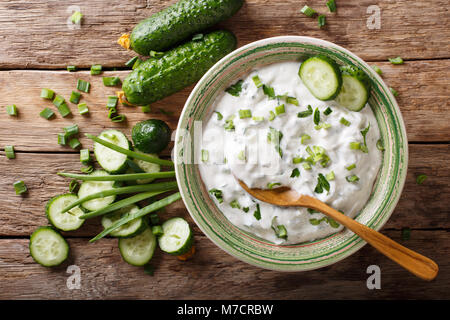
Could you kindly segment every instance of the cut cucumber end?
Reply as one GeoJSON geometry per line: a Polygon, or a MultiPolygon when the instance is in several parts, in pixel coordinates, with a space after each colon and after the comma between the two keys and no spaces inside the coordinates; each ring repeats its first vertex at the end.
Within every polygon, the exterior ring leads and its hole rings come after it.
{"type": "Polygon", "coordinates": [[[163,235],[158,239],[159,246],[163,251],[172,255],[182,255],[186,253],[190,250],[194,240],[193,233],[187,221],[179,217],[175,217],[177,218],[172,218],[166,221],[162,224],[163,231],[163,235]]]}
{"type": "Polygon", "coordinates": [[[55,230],[51,227],[40,227],[35,230],[31,236],[29,245],[30,253],[32,257],[35,261],[43,266],[50,267],[59,265],[67,259],[69,252],[69,246],[65,239],[55,230]]]}

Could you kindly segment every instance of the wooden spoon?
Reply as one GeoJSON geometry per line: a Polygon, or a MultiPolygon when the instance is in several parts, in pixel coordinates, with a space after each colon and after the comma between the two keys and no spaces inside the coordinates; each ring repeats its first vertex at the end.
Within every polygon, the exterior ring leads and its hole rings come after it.
{"type": "Polygon", "coordinates": [[[437,275],[439,269],[436,263],[428,258],[417,253],[405,247],[376,231],[362,224],[330,207],[318,199],[304,195],[300,195],[296,192],[286,187],[282,187],[273,189],[251,189],[243,182],[238,179],[239,184],[251,195],[259,200],[282,207],[293,206],[307,207],[321,212],[351,230],[374,247],[380,252],[398,264],[418,277],[429,281],[434,279],[437,275]]]}

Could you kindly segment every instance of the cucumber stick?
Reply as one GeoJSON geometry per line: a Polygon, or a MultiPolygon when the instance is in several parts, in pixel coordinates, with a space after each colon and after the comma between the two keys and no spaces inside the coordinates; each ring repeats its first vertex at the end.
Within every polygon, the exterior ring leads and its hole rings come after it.
{"type": "Polygon", "coordinates": [[[67,259],[69,252],[69,246],[65,239],[55,230],[51,227],[40,227],[35,230],[31,236],[29,245],[30,253],[33,259],[38,263],[44,266],[49,267],[56,266],[60,264],[67,259]]]}
{"type": "Polygon", "coordinates": [[[336,101],[341,105],[352,111],[359,111],[363,109],[367,102],[369,97],[370,87],[370,82],[368,76],[361,70],[355,67],[351,66],[345,66],[341,68],[343,82],[341,90],[339,94],[336,98],[336,101]]]}
{"type": "MultiPolygon", "coordinates": [[[[121,226],[110,233],[113,237],[133,237],[141,233],[147,228],[147,224],[143,218],[137,218],[121,226]]],[[[105,229],[111,226],[115,222],[120,219],[125,215],[132,214],[139,211],[139,207],[135,205],[129,205],[102,217],[101,221],[102,225],[105,229]]]]}
{"type": "Polygon", "coordinates": [[[165,252],[174,255],[180,255],[184,254],[190,250],[193,244],[194,236],[193,238],[193,233],[187,221],[179,217],[175,217],[177,218],[172,218],[166,221],[162,224],[163,235],[158,238],[159,247],[165,252]]]}
{"type": "Polygon", "coordinates": [[[119,238],[119,250],[123,259],[128,263],[135,266],[142,266],[148,263],[152,257],[156,248],[156,238],[148,226],[143,232],[136,236],[131,238],[119,238]]]}
{"type": "Polygon", "coordinates": [[[190,41],[166,52],[164,56],[159,59],[151,58],[141,64],[127,76],[123,82],[122,88],[128,102],[135,105],[146,105],[154,102],[172,94],[198,81],[209,68],[213,66],[216,62],[230,52],[236,48],[236,38],[231,32],[225,31],[216,31],[205,35],[199,41],[190,41]]]}
{"type": "MultiPolygon", "coordinates": [[[[115,174],[123,172],[127,169],[127,155],[120,153],[109,148],[95,141],[94,146],[94,153],[98,163],[100,164],[103,169],[110,173],[115,174]]],[[[131,146],[130,142],[125,135],[121,132],[117,130],[110,129],[102,132],[98,137],[99,138],[113,144],[128,150],[130,150],[131,146]]]]}
{"type": "Polygon", "coordinates": [[[230,17],[238,11],[243,4],[244,0],[182,0],[140,22],[133,30],[130,37],[131,47],[134,51],[147,57],[151,51],[165,51],[176,44],[186,39],[191,35],[208,28],[221,21],[230,17]]]}
{"type": "Polygon", "coordinates": [[[62,210],[69,205],[78,200],[77,195],[70,193],[57,196],[49,200],[46,206],[46,214],[49,221],[53,226],[60,230],[65,231],[72,231],[78,229],[83,224],[84,220],[79,218],[85,212],[78,206],[73,208],[66,212],[62,213],[62,210]]]}
{"type": "MultiPolygon", "coordinates": [[[[113,181],[84,181],[81,185],[78,192],[78,196],[80,199],[89,195],[99,192],[112,189],[115,184],[113,181]]],[[[106,197],[89,200],[82,203],[82,207],[83,207],[89,211],[93,211],[102,209],[115,201],[116,195],[106,197]]],[[[89,174],[95,176],[101,176],[108,175],[108,173],[101,170],[97,170],[89,174]]]]}

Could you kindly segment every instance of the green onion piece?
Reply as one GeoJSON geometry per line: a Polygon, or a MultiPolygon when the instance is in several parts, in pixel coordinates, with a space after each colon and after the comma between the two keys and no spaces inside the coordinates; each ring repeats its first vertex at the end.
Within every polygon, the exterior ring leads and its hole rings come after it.
{"type": "Polygon", "coordinates": [[[309,17],[313,17],[316,13],[316,11],[308,6],[306,5],[299,11],[309,17]]]}
{"type": "Polygon", "coordinates": [[[108,96],[107,104],[106,107],[109,108],[116,108],[118,103],[118,97],[116,96],[108,96]]]}
{"type": "Polygon", "coordinates": [[[382,71],[378,66],[374,65],[371,66],[372,68],[377,74],[382,75],[382,71]]]}
{"type": "Polygon", "coordinates": [[[310,219],[309,220],[310,224],[313,225],[319,225],[321,221],[321,220],[314,218],[310,219]]]}
{"type": "Polygon", "coordinates": [[[273,183],[268,183],[267,186],[268,189],[273,189],[273,187],[277,186],[281,186],[281,183],[275,182],[273,183]]]}
{"type": "Polygon", "coordinates": [[[328,222],[329,225],[333,228],[337,228],[339,227],[339,223],[337,223],[334,219],[327,217],[325,217],[327,222],[328,222]]]}
{"type": "Polygon", "coordinates": [[[327,107],[327,108],[323,113],[328,116],[328,115],[332,113],[334,111],[329,107],[327,107]]]}
{"type": "Polygon", "coordinates": [[[320,124],[315,126],[315,128],[314,126],[315,130],[319,130],[323,128],[324,129],[329,129],[331,126],[331,124],[327,123],[322,123],[320,124]]]}
{"type": "Polygon", "coordinates": [[[204,35],[201,33],[197,34],[196,34],[192,37],[192,41],[198,41],[202,39],[203,39],[204,35]]]}
{"type": "Polygon", "coordinates": [[[303,162],[305,160],[301,157],[294,157],[293,160],[293,164],[298,164],[303,162]]]}
{"type": "Polygon", "coordinates": [[[253,215],[255,218],[255,219],[259,221],[261,219],[261,215],[260,206],[259,204],[256,204],[256,210],[255,210],[253,215]]]}
{"type": "Polygon", "coordinates": [[[311,165],[310,164],[305,162],[305,163],[302,164],[303,168],[306,170],[311,170],[311,165]]]}
{"type": "Polygon", "coordinates": [[[62,145],[66,145],[67,143],[65,133],[58,133],[58,144],[62,145]]]}
{"type": "Polygon", "coordinates": [[[160,223],[160,219],[158,215],[159,214],[153,213],[155,214],[150,214],[149,216],[149,220],[151,224],[152,225],[156,225],[160,223]]]}
{"type": "Polygon", "coordinates": [[[79,187],[79,184],[77,180],[71,180],[71,182],[69,184],[69,192],[71,193],[75,193],[79,187]]]}
{"type": "Polygon", "coordinates": [[[313,111],[311,106],[309,104],[306,111],[299,112],[296,117],[303,118],[307,117],[313,114],[313,111]]]}
{"type": "Polygon", "coordinates": [[[307,208],[307,210],[309,214],[320,213],[319,211],[309,208],[307,208]]]}
{"type": "Polygon", "coordinates": [[[83,14],[81,12],[77,11],[75,11],[72,15],[70,19],[74,24],[78,24],[80,23],[83,16],[83,14]]]}
{"type": "Polygon", "coordinates": [[[57,107],[58,107],[63,104],[65,103],[65,99],[61,96],[60,95],[56,95],[53,101],[53,104],[57,107]]]}
{"type": "Polygon", "coordinates": [[[391,92],[394,96],[395,97],[399,96],[398,95],[398,93],[394,88],[390,87],[389,88],[391,92]]]}
{"type": "Polygon", "coordinates": [[[225,89],[225,93],[226,92],[233,96],[239,96],[242,90],[242,86],[243,80],[238,80],[236,83],[225,89]]]}
{"type": "Polygon", "coordinates": [[[44,89],[41,89],[41,92],[40,97],[48,100],[53,100],[54,96],[54,91],[46,88],[42,88],[44,89]]]}
{"type": "Polygon", "coordinates": [[[269,111],[269,115],[268,119],[269,121],[273,121],[274,120],[276,116],[274,112],[273,111],[269,111]]]}
{"type": "Polygon", "coordinates": [[[79,133],[79,129],[77,124],[73,124],[75,125],[68,126],[63,128],[63,129],[65,133],[66,138],[79,133]]]}
{"type": "Polygon", "coordinates": [[[90,83],[81,79],[78,79],[77,82],[77,88],[78,90],[83,92],[88,93],[90,89],[90,83]]]}
{"type": "Polygon", "coordinates": [[[150,113],[151,111],[151,106],[149,105],[144,105],[146,106],[141,106],[141,111],[144,113],[150,113]]]}
{"type": "Polygon", "coordinates": [[[223,119],[223,115],[219,112],[217,111],[213,111],[215,112],[217,116],[217,120],[220,121],[223,119]]]}
{"type": "Polygon", "coordinates": [[[258,75],[256,75],[252,77],[252,79],[256,87],[259,88],[263,86],[263,84],[260,79],[258,75]]]}
{"type": "Polygon", "coordinates": [[[240,109],[239,111],[239,115],[240,119],[251,118],[252,116],[251,110],[247,109],[240,109]]]}
{"type": "Polygon", "coordinates": [[[330,189],[330,185],[328,181],[324,175],[320,173],[319,173],[316,187],[315,188],[314,192],[318,193],[322,193],[324,189],[327,191],[331,190],[330,189]]]}
{"type": "Polygon", "coordinates": [[[71,72],[75,72],[77,69],[77,67],[72,65],[68,65],[67,67],[67,71],[71,72]]]}
{"type": "Polygon", "coordinates": [[[263,92],[267,97],[268,95],[269,99],[275,99],[276,95],[275,94],[274,88],[266,85],[264,83],[262,87],[263,88],[263,92]]]}
{"type": "Polygon", "coordinates": [[[257,122],[260,122],[265,120],[265,118],[261,116],[253,116],[252,119],[253,120],[257,122]]]}
{"type": "Polygon", "coordinates": [[[90,153],[89,149],[81,149],[80,152],[80,162],[84,164],[86,164],[90,162],[91,160],[90,153]]]}
{"type": "Polygon", "coordinates": [[[290,176],[291,178],[298,177],[300,176],[300,172],[298,168],[294,168],[290,176]]]}
{"type": "Polygon", "coordinates": [[[140,59],[136,56],[132,58],[125,63],[125,66],[130,67],[130,68],[133,67],[133,66],[136,61],[136,60],[140,59]]]}
{"type": "Polygon", "coordinates": [[[347,176],[346,179],[348,182],[355,182],[359,181],[359,177],[355,175],[350,175],[352,176],[347,176]]]}
{"type": "Polygon", "coordinates": [[[152,233],[157,237],[158,237],[164,234],[162,227],[159,225],[155,225],[151,227],[152,233]]]}
{"type": "Polygon", "coordinates": [[[109,108],[108,111],[109,109],[108,114],[108,118],[111,119],[117,114],[117,109],[115,108],[109,108]]]}
{"type": "Polygon", "coordinates": [[[112,225],[104,230],[94,238],[89,241],[93,242],[102,238],[121,226],[133,220],[144,216],[150,213],[158,210],[182,198],[179,192],[177,192],[167,197],[153,203],[131,214],[126,215],[112,224],[112,225]]]}
{"type": "Polygon", "coordinates": [[[275,112],[277,116],[278,115],[285,113],[285,105],[283,104],[280,105],[275,108],[275,112]]]}
{"type": "Polygon", "coordinates": [[[208,192],[216,198],[219,203],[223,203],[223,195],[222,190],[221,190],[214,188],[212,190],[211,188],[208,192]]]}
{"type": "Polygon", "coordinates": [[[69,101],[75,104],[78,104],[80,99],[81,95],[79,92],[73,91],[72,91],[69,101]]]}
{"type": "Polygon", "coordinates": [[[331,181],[335,179],[335,175],[334,171],[329,172],[326,176],[325,176],[328,181],[331,181]]]}
{"type": "Polygon", "coordinates": [[[228,131],[234,131],[235,128],[233,120],[233,117],[230,118],[226,120],[225,119],[225,124],[224,129],[228,131]]]}
{"type": "Polygon", "coordinates": [[[134,70],[140,66],[144,61],[138,58],[138,60],[137,58],[133,64],[132,69],[134,70]]]}
{"type": "Polygon", "coordinates": [[[379,151],[384,151],[385,149],[383,143],[384,142],[380,139],[379,139],[376,144],[377,149],[381,150],[379,151]]]}
{"type": "Polygon", "coordinates": [[[305,144],[306,140],[310,140],[311,138],[311,136],[307,134],[302,134],[301,139],[301,144],[305,144]]]}
{"type": "Polygon", "coordinates": [[[89,109],[86,103],[80,103],[82,104],[78,104],[78,110],[81,115],[83,115],[89,113],[89,109]]]}
{"type": "Polygon", "coordinates": [[[276,231],[276,235],[279,239],[280,238],[286,239],[287,237],[287,231],[284,225],[280,225],[276,226],[277,230],[276,231]]]}
{"type": "Polygon", "coordinates": [[[298,102],[297,98],[293,97],[286,97],[286,100],[285,98],[286,103],[296,105],[294,106],[299,106],[299,102],[298,102]]]}
{"type": "Polygon", "coordinates": [[[401,239],[404,241],[409,240],[411,235],[411,229],[409,227],[405,227],[401,229],[401,239]]]}
{"type": "Polygon", "coordinates": [[[118,146],[114,144],[97,137],[90,134],[85,134],[85,136],[94,141],[111,149],[120,153],[125,154],[132,158],[139,159],[147,162],[173,167],[174,165],[173,161],[160,159],[156,157],[143,153],[129,150],[118,146]]]}
{"type": "Polygon", "coordinates": [[[39,115],[44,118],[48,120],[54,116],[56,114],[49,108],[47,107],[41,111],[39,115]]]}
{"type": "Polygon", "coordinates": [[[230,207],[232,208],[241,209],[241,207],[238,201],[239,200],[234,200],[230,202],[230,207]]]}
{"type": "Polygon", "coordinates": [[[418,176],[417,175],[416,182],[419,185],[423,183],[427,178],[427,175],[423,174],[422,174],[418,176]]]}
{"type": "Polygon", "coordinates": [[[65,102],[56,108],[58,109],[58,110],[62,117],[65,117],[72,113],[71,112],[69,108],[65,102]]]}
{"type": "Polygon", "coordinates": [[[112,118],[111,119],[112,122],[117,123],[122,122],[126,120],[126,116],[124,115],[118,115],[112,118]]]}
{"type": "Polygon", "coordinates": [[[19,195],[24,193],[27,192],[27,188],[24,182],[25,181],[20,180],[13,183],[13,184],[16,194],[19,195]]]}
{"type": "Polygon", "coordinates": [[[99,64],[95,65],[92,65],[90,70],[90,74],[93,75],[97,75],[101,73],[102,71],[102,65],[98,65],[99,64]]]}
{"type": "Polygon", "coordinates": [[[107,86],[116,86],[121,84],[121,82],[120,78],[116,76],[117,77],[103,77],[102,80],[104,85],[107,86]]]}
{"type": "Polygon", "coordinates": [[[326,6],[327,6],[330,12],[336,12],[336,5],[335,0],[330,0],[326,2],[326,6]]]}
{"type": "Polygon", "coordinates": [[[318,18],[318,24],[319,28],[321,28],[326,25],[326,19],[325,15],[319,15],[318,18]]]}
{"type": "Polygon", "coordinates": [[[313,120],[315,125],[319,125],[320,121],[320,111],[317,107],[314,112],[313,120]]]}
{"type": "Polygon", "coordinates": [[[248,207],[243,207],[242,209],[246,214],[248,212],[250,208],[248,207]]]}
{"type": "Polygon", "coordinates": [[[76,138],[73,138],[69,140],[69,145],[72,149],[76,149],[80,147],[81,145],[80,141],[76,138]]]}
{"type": "Polygon", "coordinates": [[[361,143],[359,142],[350,142],[349,147],[350,145],[350,149],[355,150],[360,150],[361,148],[361,143]]]}
{"type": "Polygon", "coordinates": [[[149,53],[149,56],[154,58],[159,59],[163,57],[165,53],[166,52],[159,52],[151,50],[149,53]]]}
{"type": "Polygon", "coordinates": [[[388,59],[391,63],[395,65],[399,65],[404,63],[403,59],[399,56],[398,57],[392,58],[388,58],[388,59]]]}
{"type": "Polygon", "coordinates": [[[5,150],[5,154],[8,159],[14,159],[15,157],[15,155],[14,146],[8,145],[6,145],[4,149],[5,150]]]}
{"type": "Polygon", "coordinates": [[[17,109],[16,105],[10,105],[6,106],[6,111],[8,115],[13,116],[17,116],[17,109]]]}
{"type": "Polygon", "coordinates": [[[207,150],[202,149],[201,152],[201,161],[203,162],[207,162],[209,159],[209,151],[207,150]]]}
{"type": "Polygon", "coordinates": [[[350,126],[351,124],[351,122],[350,122],[343,117],[340,119],[340,123],[346,126],[350,126]]]}
{"type": "Polygon", "coordinates": [[[89,174],[93,172],[94,171],[94,167],[92,165],[88,165],[90,166],[82,167],[80,170],[82,173],[89,174]]]}
{"type": "Polygon", "coordinates": [[[345,168],[349,171],[350,171],[355,168],[356,168],[356,164],[352,164],[346,167],[345,168]]]}

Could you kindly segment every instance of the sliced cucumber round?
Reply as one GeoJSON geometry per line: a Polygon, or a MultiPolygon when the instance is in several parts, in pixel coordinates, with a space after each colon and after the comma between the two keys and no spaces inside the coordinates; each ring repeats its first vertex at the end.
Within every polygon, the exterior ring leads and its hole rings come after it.
{"type": "MultiPolygon", "coordinates": [[[[161,165],[148,162],[138,159],[133,159],[132,161],[138,165],[145,173],[151,173],[160,172],[160,166],[161,165]]],[[[140,179],[136,180],[137,184],[146,184],[151,182],[155,179],[151,178],[149,179],[140,179]]],[[[148,154],[155,157],[159,157],[155,154],[148,154]]]]}
{"type": "Polygon", "coordinates": [[[341,88],[342,82],[341,71],[340,73],[339,66],[333,60],[323,55],[319,55],[306,59],[301,65],[299,71],[299,76],[305,85],[316,98],[324,101],[333,99],[338,95],[341,88]]]}
{"type": "MultiPolygon", "coordinates": [[[[124,238],[133,237],[141,233],[147,228],[147,224],[144,218],[137,218],[127,223],[116,229],[110,233],[111,236],[124,238]]],[[[101,221],[102,225],[105,229],[111,226],[115,222],[120,219],[125,215],[132,214],[139,211],[139,207],[135,205],[129,205],[111,213],[103,216],[101,221]]]]}
{"type": "Polygon", "coordinates": [[[77,195],[70,193],[56,196],[49,200],[46,206],[46,215],[50,223],[55,227],[60,230],[65,231],[72,231],[78,229],[84,223],[85,219],[79,219],[80,216],[84,214],[84,212],[79,206],[75,207],[64,213],[62,213],[62,210],[74,202],[78,200],[77,195]]]}
{"type": "MultiPolygon", "coordinates": [[[[89,195],[106,190],[109,190],[115,187],[117,185],[112,181],[84,181],[81,185],[78,192],[78,197],[82,198],[89,195]]],[[[90,211],[94,211],[99,210],[105,207],[115,201],[116,195],[90,200],[82,203],[82,207],[90,211]]],[[[100,176],[108,175],[108,173],[102,170],[96,170],[89,175],[100,176]]]]}
{"type": "MultiPolygon", "coordinates": [[[[128,157],[126,155],[113,150],[96,142],[94,144],[94,153],[97,161],[103,169],[110,173],[114,174],[123,172],[127,169],[127,165],[126,161],[128,157]]],[[[111,129],[102,132],[98,137],[106,141],[114,144],[120,147],[130,150],[131,148],[131,144],[125,135],[121,132],[117,130],[111,129]]]]}
{"type": "Polygon", "coordinates": [[[166,221],[162,224],[163,231],[163,235],[158,238],[159,247],[165,252],[174,255],[180,255],[184,254],[189,251],[193,243],[194,238],[193,233],[187,221],[179,217],[175,217],[177,218],[172,218],[166,221]]]}
{"type": "Polygon", "coordinates": [[[156,239],[152,232],[150,228],[147,227],[143,232],[136,236],[131,238],[119,238],[119,250],[123,259],[128,263],[135,266],[142,266],[148,263],[152,257],[154,253],[156,246],[156,239]]]}
{"type": "Polygon", "coordinates": [[[336,101],[342,106],[352,111],[358,111],[362,110],[365,106],[369,98],[370,87],[370,83],[369,79],[365,73],[361,70],[355,67],[351,66],[346,66],[341,68],[343,82],[341,90],[339,94],[336,98],[336,101]]]}
{"type": "Polygon", "coordinates": [[[44,266],[49,267],[56,266],[60,264],[66,260],[68,256],[69,252],[69,246],[65,239],[55,230],[51,227],[40,227],[35,230],[31,236],[29,245],[30,253],[33,259],[38,263],[44,266]]]}

